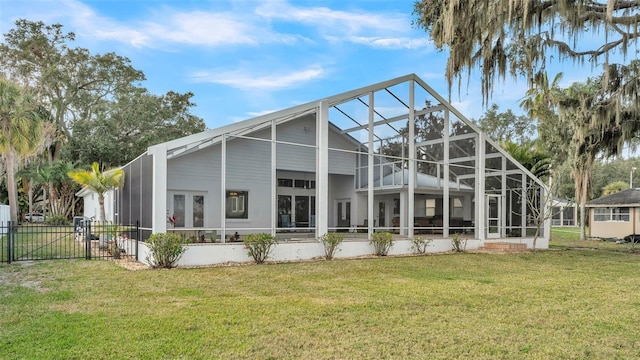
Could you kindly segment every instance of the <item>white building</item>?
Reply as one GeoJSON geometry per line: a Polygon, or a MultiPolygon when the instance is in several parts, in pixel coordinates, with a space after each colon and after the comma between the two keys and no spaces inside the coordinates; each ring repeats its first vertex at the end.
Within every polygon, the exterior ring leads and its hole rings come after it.
{"type": "MultiPolygon", "coordinates": [[[[534,218],[546,187],[418,77],[412,74],[153,146],[123,168],[125,172],[125,186],[116,195],[117,221],[124,223],[140,222],[146,237],[150,232],[181,231],[204,234],[224,243],[230,235],[266,232],[283,238],[301,236],[317,237],[331,231],[362,233],[361,237],[369,237],[376,231],[392,231],[402,238],[410,238],[418,233],[444,239],[455,233],[463,233],[481,243],[495,239],[528,239],[534,232],[534,218]]],[[[546,220],[536,246],[547,247],[550,225],[546,220]]]]}
{"type": "Polygon", "coordinates": [[[84,209],[83,216],[96,220],[104,220],[113,222],[116,216],[115,213],[115,204],[114,191],[110,190],[104,194],[104,202],[106,219],[100,219],[100,207],[97,193],[87,188],[84,188],[76,193],[76,196],[83,198],[84,209]]]}

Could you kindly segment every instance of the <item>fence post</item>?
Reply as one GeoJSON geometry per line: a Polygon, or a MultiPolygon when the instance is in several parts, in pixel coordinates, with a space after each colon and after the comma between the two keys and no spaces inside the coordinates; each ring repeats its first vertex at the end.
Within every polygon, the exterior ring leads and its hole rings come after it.
{"type": "Polygon", "coordinates": [[[85,234],[86,254],[86,259],[91,261],[91,220],[87,219],[86,218],[84,228],[85,234]]]}
{"type": "Polygon", "coordinates": [[[8,220],[7,225],[7,263],[11,263],[12,257],[12,250],[11,252],[13,240],[12,242],[13,230],[13,222],[8,220]]]}
{"type": "Polygon", "coordinates": [[[138,244],[140,237],[141,233],[140,232],[139,221],[136,221],[136,230],[135,249],[135,259],[137,263],[138,259],[139,261],[138,254],[139,249],[138,244]]]}

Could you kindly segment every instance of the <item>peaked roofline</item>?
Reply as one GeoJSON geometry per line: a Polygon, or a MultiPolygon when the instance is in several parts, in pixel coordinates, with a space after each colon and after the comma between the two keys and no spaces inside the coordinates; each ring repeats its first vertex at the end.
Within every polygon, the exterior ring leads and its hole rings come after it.
{"type": "Polygon", "coordinates": [[[616,193],[605,196],[589,201],[586,205],[586,207],[632,207],[630,206],[640,207],[640,188],[629,188],[620,191],[616,193]]]}
{"type": "MultiPolygon", "coordinates": [[[[223,135],[246,130],[250,131],[267,123],[274,121],[281,123],[309,114],[315,113],[321,101],[327,101],[330,107],[350,101],[363,95],[413,80],[458,118],[478,134],[485,134],[480,128],[455,108],[436,91],[414,73],[409,74],[337,94],[291,107],[238,122],[226,125],[155,145],[150,146],[145,153],[152,154],[158,149],[163,148],[170,152],[176,149],[185,148],[192,144],[197,143],[201,144],[223,135]]],[[[485,136],[484,139],[499,152],[542,187],[548,189],[545,184],[517,161],[494,141],[485,136]]]]}
{"type": "MultiPolygon", "coordinates": [[[[351,100],[371,91],[399,84],[406,81],[420,79],[414,74],[410,74],[404,76],[370,85],[338,94],[269,113],[212,129],[206,130],[200,133],[190,135],[160,144],[150,146],[149,149],[161,145],[166,146],[168,150],[181,147],[194,142],[200,142],[229,133],[257,126],[275,120],[286,118],[293,119],[305,114],[315,113],[318,106],[321,101],[327,100],[330,106],[351,100]]],[[[425,83],[421,79],[420,83],[425,83]]]]}

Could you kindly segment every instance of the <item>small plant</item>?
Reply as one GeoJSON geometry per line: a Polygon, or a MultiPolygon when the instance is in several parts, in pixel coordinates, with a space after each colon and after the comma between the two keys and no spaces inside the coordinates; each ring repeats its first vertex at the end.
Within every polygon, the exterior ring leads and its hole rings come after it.
{"type": "Polygon", "coordinates": [[[418,254],[425,254],[426,252],[427,247],[430,246],[433,240],[431,239],[424,239],[420,237],[416,237],[411,240],[412,242],[412,249],[413,247],[415,253],[418,254]]]}
{"type": "Polygon", "coordinates": [[[466,238],[462,238],[459,233],[455,233],[451,235],[451,239],[452,247],[455,252],[463,252],[466,250],[467,240],[466,238]]]}
{"type": "Polygon", "coordinates": [[[266,260],[270,253],[272,249],[277,243],[276,237],[266,233],[259,233],[257,234],[250,234],[244,237],[243,241],[245,246],[248,250],[248,254],[252,257],[257,264],[262,264],[266,260]]]}
{"type": "Polygon", "coordinates": [[[640,239],[638,239],[634,236],[633,235],[631,236],[625,237],[625,242],[627,243],[628,251],[632,253],[637,253],[640,249],[639,242],[640,244],[640,239]]]}
{"type": "Polygon", "coordinates": [[[373,233],[371,242],[374,247],[374,251],[375,255],[380,256],[386,256],[394,242],[393,239],[393,234],[386,232],[382,232],[378,233],[373,233]]]}
{"type": "Polygon", "coordinates": [[[45,221],[47,225],[68,225],[69,221],[65,216],[61,215],[54,215],[47,217],[45,221]]]}
{"type": "Polygon", "coordinates": [[[151,235],[147,241],[151,256],[146,256],[146,261],[154,268],[171,268],[175,267],[177,262],[183,254],[186,249],[183,238],[179,235],[171,233],[157,233],[151,235]]]}
{"type": "Polygon", "coordinates": [[[342,242],[344,238],[344,234],[338,233],[332,232],[334,233],[327,233],[322,235],[320,239],[324,246],[325,254],[325,259],[330,260],[334,258],[335,253],[338,249],[338,247],[342,242]]]}

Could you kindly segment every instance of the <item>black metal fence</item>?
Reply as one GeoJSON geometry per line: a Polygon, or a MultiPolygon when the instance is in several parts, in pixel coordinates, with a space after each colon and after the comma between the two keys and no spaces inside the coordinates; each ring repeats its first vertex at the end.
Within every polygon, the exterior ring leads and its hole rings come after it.
{"type": "Polygon", "coordinates": [[[0,223],[0,262],[10,263],[16,261],[21,261],[82,258],[86,259],[99,258],[131,258],[137,260],[139,232],[139,225],[123,225],[110,222],[98,222],[79,217],[74,219],[73,225],[17,224],[12,222],[0,223]]]}

